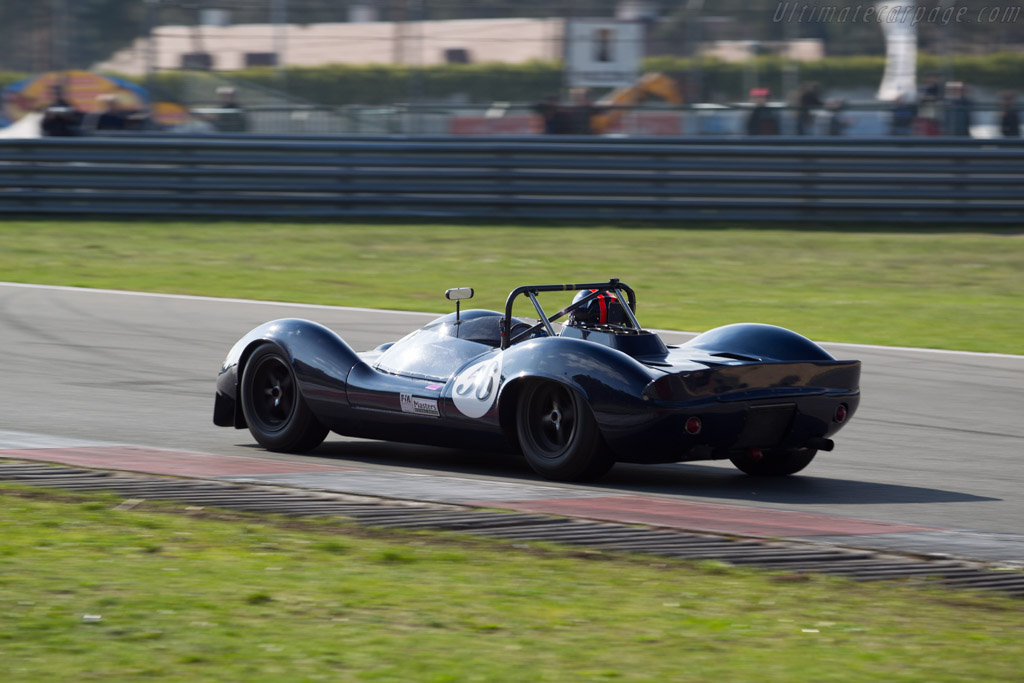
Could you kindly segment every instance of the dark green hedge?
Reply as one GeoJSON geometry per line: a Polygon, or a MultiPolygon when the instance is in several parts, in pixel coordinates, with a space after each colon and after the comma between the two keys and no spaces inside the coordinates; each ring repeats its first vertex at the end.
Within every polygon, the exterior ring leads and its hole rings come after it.
{"type": "MultiPolygon", "coordinates": [[[[525,65],[487,64],[434,66],[416,70],[402,66],[333,66],[287,69],[287,82],[290,93],[313,102],[331,105],[354,104],[386,104],[409,101],[414,95],[421,100],[440,102],[458,97],[477,104],[496,101],[535,102],[560,91],[563,76],[559,62],[534,62],[525,65]]],[[[731,100],[744,99],[745,72],[753,68],[758,72],[758,84],[781,94],[786,63],[778,57],[757,57],[752,64],[664,57],[650,58],[644,62],[644,71],[665,71],[685,83],[699,66],[705,86],[703,92],[717,99],[731,100]]],[[[984,56],[956,56],[949,65],[930,55],[919,55],[919,72],[922,76],[931,72],[947,73],[974,86],[1000,90],[1019,88],[1024,82],[1024,54],[998,53],[984,56]]],[[[827,58],[819,61],[798,63],[798,80],[819,82],[823,89],[861,87],[873,88],[879,86],[885,66],[884,57],[860,56],[827,58]]],[[[271,69],[252,69],[234,73],[231,77],[273,88],[276,84],[275,75],[271,69]]]]}
{"type": "MultiPolygon", "coordinates": [[[[773,56],[762,56],[744,63],[726,62],[714,59],[695,60],[670,58],[653,58],[646,61],[645,67],[649,70],[660,71],[671,74],[683,82],[694,79],[698,71],[703,84],[701,91],[708,99],[729,101],[746,99],[745,86],[750,83],[751,74],[756,73],[756,84],[760,87],[767,87],[777,96],[784,95],[785,72],[787,64],[783,59],[773,56]]],[[[818,82],[826,92],[829,88],[878,87],[884,70],[885,59],[881,57],[843,57],[825,59],[813,62],[801,62],[795,65],[795,74],[799,82],[818,82]]]]}
{"type": "MultiPolygon", "coordinates": [[[[522,103],[537,102],[560,91],[563,77],[561,64],[557,62],[533,62],[520,65],[498,64],[442,65],[418,69],[389,65],[302,67],[286,69],[287,88],[290,94],[315,103],[334,106],[349,104],[383,105],[416,100],[441,103],[506,101],[522,103]]],[[[698,61],[671,57],[648,58],[643,70],[667,72],[685,83],[699,69],[704,85],[703,92],[713,98],[727,101],[744,99],[745,73],[756,68],[759,84],[781,95],[786,65],[779,57],[763,56],[750,63],[729,63],[707,59],[698,61]]],[[[1024,83],[1024,54],[997,53],[983,56],[956,56],[949,65],[930,55],[919,55],[919,71],[921,75],[933,72],[948,74],[973,86],[1001,90],[1020,89],[1024,83]]],[[[798,64],[798,80],[819,82],[826,91],[833,88],[878,87],[884,68],[884,57],[836,57],[798,64]]],[[[183,72],[160,72],[154,79],[158,97],[189,102],[184,82],[196,75],[183,72]]],[[[223,74],[231,79],[276,89],[280,86],[279,75],[271,68],[257,68],[223,74]]],[[[0,71],[0,87],[23,78],[24,74],[0,71]]]]}
{"type": "MultiPolygon", "coordinates": [[[[932,55],[920,54],[918,58],[918,72],[920,81],[932,73],[962,81],[972,86],[998,90],[1014,90],[1024,87],[1024,54],[1008,53],[997,53],[989,55],[957,55],[949,63],[932,55]]],[[[759,86],[771,88],[774,93],[782,93],[786,63],[778,57],[757,57],[752,63],[727,63],[715,60],[702,60],[699,64],[705,85],[704,93],[717,98],[742,99],[746,70],[757,69],[759,86]]],[[[872,56],[826,58],[818,61],[797,63],[797,74],[800,82],[818,82],[824,90],[835,88],[875,88],[880,84],[885,66],[885,58],[872,56]]],[[[645,61],[645,69],[652,71],[664,71],[685,81],[696,65],[693,60],[672,58],[652,58],[645,61]]]]}
{"type": "MultiPolygon", "coordinates": [[[[561,64],[553,62],[534,62],[521,65],[499,64],[443,65],[414,69],[406,66],[378,65],[357,66],[335,65],[320,67],[291,68],[287,70],[287,85],[289,93],[307,100],[325,105],[367,104],[371,105],[407,102],[414,98],[419,100],[442,101],[457,97],[473,102],[512,101],[531,101],[559,92],[562,78],[561,64]]],[[[232,73],[232,78],[271,88],[277,87],[277,77],[272,69],[260,68],[232,73]]]]}

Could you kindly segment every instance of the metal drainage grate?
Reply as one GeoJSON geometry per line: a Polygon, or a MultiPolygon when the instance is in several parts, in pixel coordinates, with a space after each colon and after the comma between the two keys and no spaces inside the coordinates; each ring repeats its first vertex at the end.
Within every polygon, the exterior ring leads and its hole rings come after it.
{"type": "Polygon", "coordinates": [[[487,511],[462,506],[376,499],[348,495],[209,481],[160,477],[41,464],[10,461],[0,463],[0,480],[66,490],[105,491],[133,498],[182,501],[189,504],[295,516],[343,516],[369,527],[450,531],[511,540],[542,541],[602,550],[648,554],[672,558],[717,560],[731,564],[796,573],[818,573],[842,576],[858,580],[902,580],[981,590],[993,590],[1024,598],[1024,571],[999,571],[965,562],[947,560],[939,561],[866,551],[807,544],[739,539],[536,514],[487,511]]]}

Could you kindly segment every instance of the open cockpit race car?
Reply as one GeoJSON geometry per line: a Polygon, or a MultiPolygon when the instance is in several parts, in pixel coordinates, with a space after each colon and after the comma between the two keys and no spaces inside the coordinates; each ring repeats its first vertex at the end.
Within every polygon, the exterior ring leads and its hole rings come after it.
{"type": "Polygon", "coordinates": [[[743,472],[755,475],[789,475],[804,469],[820,450],[833,450],[832,436],[851,418],[859,402],[860,361],[836,359],[809,339],[781,327],[754,323],[730,324],[704,333],[681,345],[666,345],[658,334],[643,329],[637,319],[635,290],[616,279],[598,283],[522,286],[510,292],[504,311],[461,310],[461,301],[473,297],[472,288],[447,290],[457,309],[394,342],[357,353],[334,331],[308,320],[283,319],[265,323],[245,335],[229,352],[217,381],[214,424],[248,430],[259,444],[272,451],[305,452],[318,446],[330,432],[356,437],[492,451],[517,451],[540,476],[556,480],[591,480],[604,475],[615,462],[660,463],[728,459],[743,472]],[[549,317],[540,306],[541,293],[577,291],[572,303],[549,317]],[[537,319],[512,316],[516,300],[532,303],[537,319]]]}

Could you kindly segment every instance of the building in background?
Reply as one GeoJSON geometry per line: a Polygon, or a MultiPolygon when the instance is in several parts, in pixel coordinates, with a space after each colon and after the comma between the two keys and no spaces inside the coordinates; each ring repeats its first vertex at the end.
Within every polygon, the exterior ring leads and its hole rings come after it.
{"type": "Polygon", "coordinates": [[[502,62],[515,64],[538,60],[561,60],[564,54],[563,39],[565,21],[561,19],[508,18],[402,22],[373,21],[298,25],[248,24],[226,25],[222,23],[194,26],[177,25],[154,27],[151,38],[137,38],[130,46],[93,65],[92,70],[142,76],[146,73],[150,58],[156,70],[196,68],[220,71],[231,71],[256,66],[274,66],[286,64],[290,67],[317,66],[332,64],[402,64],[425,66],[452,63],[502,62]]]}

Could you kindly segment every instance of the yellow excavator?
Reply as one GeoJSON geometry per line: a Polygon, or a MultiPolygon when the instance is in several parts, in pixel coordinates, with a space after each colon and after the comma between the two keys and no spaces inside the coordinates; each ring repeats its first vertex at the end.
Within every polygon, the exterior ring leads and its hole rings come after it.
{"type": "Polygon", "coordinates": [[[667,75],[655,72],[646,74],[631,86],[617,89],[606,95],[594,104],[602,110],[591,116],[590,122],[591,132],[596,135],[605,133],[626,114],[629,109],[648,97],[659,97],[670,104],[681,105],[685,102],[678,81],[667,75]]]}

